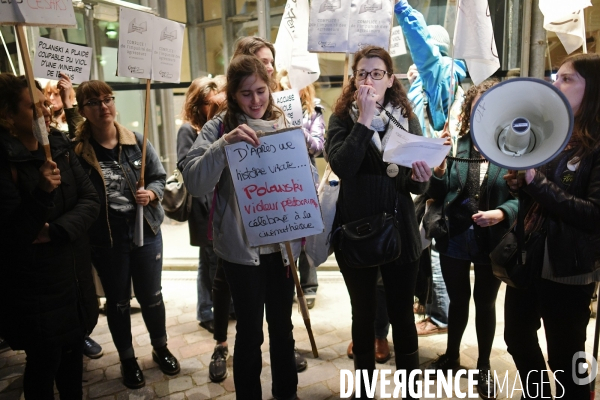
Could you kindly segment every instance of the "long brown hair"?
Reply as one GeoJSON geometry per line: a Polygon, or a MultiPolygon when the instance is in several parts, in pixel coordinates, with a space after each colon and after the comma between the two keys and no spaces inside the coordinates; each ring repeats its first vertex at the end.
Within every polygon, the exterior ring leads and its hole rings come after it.
{"type": "Polygon", "coordinates": [[[197,130],[200,130],[207,121],[207,115],[202,114],[201,107],[208,104],[208,98],[210,94],[217,94],[225,89],[226,80],[223,75],[218,75],[213,78],[205,77],[197,78],[193,80],[185,95],[185,100],[181,115],[184,122],[187,122],[197,130]]]}
{"type": "MultiPolygon", "coordinates": [[[[258,51],[265,47],[269,49],[275,60],[276,52],[273,44],[257,36],[247,36],[239,38],[235,43],[234,48],[234,53],[232,57],[232,60],[238,56],[241,55],[255,56],[258,51]]],[[[277,84],[274,79],[277,75],[277,71],[275,63],[273,63],[273,75],[266,81],[271,87],[272,91],[277,91],[277,84]]]]}
{"type": "Polygon", "coordinates": [[[478,85],[474,85],[469,88],[466,93],[462,106],[460,115],[459,130],[458,137],[462,136],[466,134],[470,131],[470,126],[471,110],[473,101],[477,96],[481,95],[487,91],[487,90],[499,82],[494,79],[490,79],[485,81],[478,85]]]}
{"type": "Polygon", "coordinates": [[[586,157],[595,151],[600,145],[600,54],[578,54],[567,57],[561,64],[561,66],[570,62],[574,69],[582,76],[585,81],[585,88],[581,104],[574,118],[573,138],[575,142],[579,142],[579,148],[576,154],[582,158],[586,157]]]}
{"type": "Polygon", "coordinates": [[[228,132],[244,122],[246,116],[237,103],[235,96],[241,86],[246,79],[254,75],[259,79],[263,80],[267,85],[269,92],[267,110],[261,119],[268,120],[278,119],[282,114],[279,108],[275,106],[271,94],[271,90],[269,86],[269,77],[263,62],[254,56],[245,55],[241,55],[232,59],[227,72],[227,80],[226,91],[227,99],[220,109],[220,111],[227,111],[224,117],[225,132],[228,132]]]}
{"type": "MultiPolygon", "coordinates": [[[[94,97],[98,98],[105,95],[112,95],[114,90],[105,82],[98,80],[89,80],[91,81],[86,81],[79,85],[76,91],[76,99],[80,109],[85,106],[84,101],[94,97]]],[[[79,141],[88,138],[91,134],[90,122],[87,119],[77,126],[76,137],[79,141]]]]}
{"type": "MultiPolygon", "coordinates": [[[[407,97],[405,90],[397,79],[394,79],[391,87],[385,91],[383,106],[389,103],[402,109],[402,114],[405,118],[409,118],[413,116],[412,107],[407,97]]],[[[388,52],[383,48],[376,46],[365,46],[354,54],[354,59],[351,70],[356,71],[358,63],[364,58],[379,58],[385,63],[387,73],[393,74],[393,62],[388,52]]],[[[337,100],[334,106],[333,113],[337,116],[343,118],[348,117],[348,112],[354,100],[354,95],[356,91],[356,79],[353,74],[347,85],[344,87],[341,95],[337,100]]]]}

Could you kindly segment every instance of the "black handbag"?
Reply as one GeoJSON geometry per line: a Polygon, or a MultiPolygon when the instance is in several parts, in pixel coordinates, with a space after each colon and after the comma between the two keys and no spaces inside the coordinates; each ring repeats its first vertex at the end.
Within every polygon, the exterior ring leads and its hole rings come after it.
{"type": "Polygon", "coordinates": [[[499,243],[492,251],[490,255],[493,273],[496,277],[510,286],[516,288],[526,288],[530,286],[534,279],[539,273],[543,262],[546,234],[545,230],[534,231],[525,238],[524,229],[524,216],[525,212],[520,195],[518,217],[516,222],[511,228],[503,237],[499,243]]]}
{"type": "Polygon", "coordinates": [[[363,268],[379,266],[393,261],[399,258],[401,253],[401,240],[396,220],[396,216],[388,213],[383,213],[368,217],[349,223],[345,224],[340,227],[339,247],[339,252],[344,259],[346,265],[355,268],[363,268]]]}

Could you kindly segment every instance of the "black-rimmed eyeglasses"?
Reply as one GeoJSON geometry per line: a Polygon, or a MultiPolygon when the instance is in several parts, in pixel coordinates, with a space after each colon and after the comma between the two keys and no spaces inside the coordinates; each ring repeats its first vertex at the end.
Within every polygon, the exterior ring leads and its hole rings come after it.
{"type": "Polygon", "coordinates": [[[376,69],[374,69],[370,71],[360,70],[355,71],[354,76],[355,74],[356,79],[360,81],[365,80],[370,75],[373,80],[380,80],[390,73],[384,70],[376,69]]]}
{"type": "Polygon", "coordinates": [[[91,100],[85,103],[83,106],[88,107],[94,107],[99,108],[103,103],[106,107],[111,106],[114,102],[115,98],[114,96],[110,96],[103,99],[95,100],[91,100]]]}

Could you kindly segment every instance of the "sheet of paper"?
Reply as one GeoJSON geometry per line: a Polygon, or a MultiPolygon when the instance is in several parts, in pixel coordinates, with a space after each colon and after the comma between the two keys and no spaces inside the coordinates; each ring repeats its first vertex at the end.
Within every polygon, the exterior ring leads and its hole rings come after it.
{"type": "Polygon", "coordinates": [[[428,138],[411,134],[398,128],[394,127],[389,140],[384,150],[383,157],[383,161],[397,164],[406,167],[411,168],[414,161],[424,161],[432,168],[439,165],[447,155],[451,147],[443,145],[445,138],[428,138]]]}

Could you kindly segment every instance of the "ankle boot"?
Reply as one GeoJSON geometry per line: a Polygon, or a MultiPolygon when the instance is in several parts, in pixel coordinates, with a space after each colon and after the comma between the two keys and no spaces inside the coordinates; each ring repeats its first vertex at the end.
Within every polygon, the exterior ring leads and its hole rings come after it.
{"type": "MultiPolygon", "coordinates": [[[[409,386],[408,385],[411,372],[415,370],[419,370],[420,372],[419,353],[417,349],[415,352],[408,354],[402,354],[396,353],[395,357],[397,370],[406,370],[407,390],[407,396],[403,399],[415,399],[415,397],[410,396],[409,386]]],[[[421,378],[421,372],[415,376],[415,380],[412,385],[416,393],[417,389],[416,381],[421,378]]]]}
{"type": "Polygon", "coordinates": [[[354,353],[354,364],[355,370],[361,370],[360,381],[360,395],[359,397],[355,391],[354,395],[350,398],[355,399],[365,399],[369,398],[365,389],[362,370],[367,370],[370,379],[372,379],[375,368],[375,354],[374,350],[367,353],[360,354],[354,353]]]}

